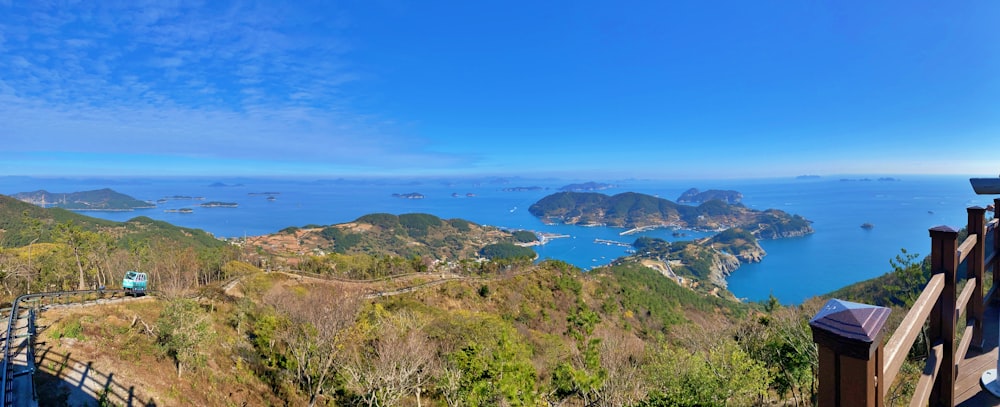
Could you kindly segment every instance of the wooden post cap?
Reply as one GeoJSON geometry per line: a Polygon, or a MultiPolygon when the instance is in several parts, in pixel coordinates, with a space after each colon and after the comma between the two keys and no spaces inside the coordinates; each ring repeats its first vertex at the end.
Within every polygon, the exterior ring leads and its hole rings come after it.
{"type": "Polygon", "coordinates": [[[809,322],[815,342],[826,346],[838,353],[866,360],[870,358],[875,349],[881,340],[884,325],[890,313],[889,308],[857,303],[836,299],[831,299],[824,306],[809,322]]]}
{"type": "Polygon", "coordinates": [[[953,235],[957,236],[958,232],[957,230],[949,226],[943,225],[933,227],[929,229],[929,233],[931,238],[937,237],[953,235]]]}

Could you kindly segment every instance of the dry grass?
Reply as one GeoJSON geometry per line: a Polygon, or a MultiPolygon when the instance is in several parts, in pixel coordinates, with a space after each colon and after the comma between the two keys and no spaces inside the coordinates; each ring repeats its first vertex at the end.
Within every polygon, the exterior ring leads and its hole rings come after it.
{"type": "Polygon", "coordinates": [[[188,405],[211,406],[265,405],[286,404],[238,360],[242,341],[226,321],[231,309],[228,303],[202,304],[210,315],[216,339],[207,344],[203,350],[207,357],[205,365],[178,377],[174,362],[162,353],[156,344],[156,338],[146,327],[153,328],[164,303],[153,298],[119,304],[48,310],[40,314],[39,325],[43,327],[36,350],[40,373],[36,375],[41,405],[94,403],[101,392],[105,392],[110,402],[120,405],[130,402],[134,405],[153,404],[160,406],[188,405]],[[63,327],[77,322],[82,326],[82,339],[59,337],[63,327]],[[83,382],[86,394],[81,389],[80,382],[85,374],[83,382]]]}

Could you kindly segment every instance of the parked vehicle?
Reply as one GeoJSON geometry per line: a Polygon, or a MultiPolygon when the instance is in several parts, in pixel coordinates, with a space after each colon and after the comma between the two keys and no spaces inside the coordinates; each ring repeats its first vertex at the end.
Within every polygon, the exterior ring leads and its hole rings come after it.
{"type": "Polygon", "coordinates": [[[127,271],[122,282],[122,286],[126,293],[126,295],[131,294],[137,296],[144,295],[147,289],[147,274],[145,273],[134,271],[127,271]]]}

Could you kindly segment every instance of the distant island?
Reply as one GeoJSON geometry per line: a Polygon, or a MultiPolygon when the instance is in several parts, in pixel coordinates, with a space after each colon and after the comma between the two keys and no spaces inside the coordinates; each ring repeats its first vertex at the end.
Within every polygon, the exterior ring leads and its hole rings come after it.
{"type": "Polygon", "coordinates": [[[645,194],[630,192],[610,196],[598,193],[562,192],[544,197],[529,208],[531,214],[547,222],[557,222],[576,225],[603,225],[632,228],[665,227],[696,230],[723,230],[735,227],[741,227],[759,238],[771,239],[776,238],[801,236],[814,232],[809,221],[798,215],[791,215],[781,210],[771,209],[763,211],[751,209],[741,205],[732,205],[719,200],[708,201],[696,207],[680,204],[664,199],[645,194]]]}
{"type": "Polygon", "coordinates": [[[280,195],[280,192],[249,192],[248,195],[251,196],[256,196],[265,195],[269,196],[274,195],[280,195]]]}
{"type": "Polygon", "coordinates": [[[193,213],[193,209],[189,208],[182,208],[178,209],[168,209],[164,210],[164,212],[169,213],[177,213],[188,214],[193,213]]]}
{"type": "Polygon", "coordinates": [[[822,177],[818,175],[810,175],[806,174],[808,175],[800,175],[795,178],[801,180],[812,179],[818,179],[822,177]]]}
{"type": "Polygon", "coordinates": [[[178,195],[174,195],[172,196],[165,197],[160,200],[161,201],[174,200],[203,200],[206,198],[199,196],[194,196],[178,195]]]}
{"type": "Polygon", "coordinates": [[[712,200],[719,200],[731,204],[737,204],[741,203],[743,196],[740,192],[733,190],[718,190],[714,189],[701,192],[696,188],[691,188],[684,192],[677,200],[678,203],[703,203],[712,200]]]}
{"type": "Polygon", "coordinates": [[[559,191],[569,191],[573,192],[590,191],[596,191],[609,189],[618,187],[617,185],[604,183],[590,182],[582,183],[571,184],[561,187],[559,191]]]}
{"type": "MultiPolygon", "coordinates": [[[[851,178],[843,178],[839,181],[846,182],[854,182],[858,181],[863,182],[870,182],[874,180],[868,178],[853,179],[851,178]]],[[[881,177],[876,180],[882,182],[892,182],[901,181],[900,179],[892,177],[881,177]]]]}
{"type": "Polygon", "coordinates": [[[216,182],[209,185],[207,186],[212,187],[242,187],[245,185],[243,184],[227,184],[220,182],[216,182]]]}
{"type": "MultiPolygon", "coordinates": [[[[858,179],[850,178],[843,178],[839,180],[842,182],[869,182],[874,181],[870,178],[862,178],[858,179]]],[[[896,182],[901,181],[901,179],[892,177],[881,177],[876,180],[882,182],[896,182]]]]}
{"type": "Polygon", "coordinates": [[[208,208],[221,207],[230,208],[234,208],[238,207],[238,203],[234,202],[228,202],[212,201],[210,202],[203,203],[198,206],[208,208]]]}
{"type": "Polygon", "coordinates": [[[106,189],[68,193],[51,193],[44,190],[29,192],[23,192],[12,195],[15,199],[43,207],[53,207],[77,211],[131,211],[135,209],[148,209],[157,207],[153,203],[136,199],[130,196],[105,188],[106,189]]]}
{"type": "Polygon", "coordinates": [[[408,193],[402,194],[396,193],[392,194],[392,197],[404,199],[424,199],[425,197],[423,194],[415,192],[410,192],[412,193],[408,193]]]}
{"type": "Polygon", "coordinates": [[[504,192],[516,192],[537,191],[545,189],[539,186],[529,186],[527,187],[515,187],[505,188],[501,190],[504,192]]]}

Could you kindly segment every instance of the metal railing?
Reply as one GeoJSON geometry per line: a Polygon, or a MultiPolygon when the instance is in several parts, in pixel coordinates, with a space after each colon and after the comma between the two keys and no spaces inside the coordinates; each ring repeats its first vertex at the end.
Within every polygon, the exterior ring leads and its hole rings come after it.
{"type": "Polygon", "coordinates": [[[11,307],[6,332],[3,333],[2,342],[2,362],[0,362],[0,401],[4,407],[11,406],[16,402],[16,395],[14,391],[14,365],[11,360],[17,355],[19,348],[12,348],[12,341],[16,336],[18,322],[21,318],[22,304],[30,301],[34,302],[33,306],[27,309],[27,334],[18,338],[23,338],[27,342],[26,346],[27,352],[26,358],[29,365],[32,363],[35,332],[34,320],[36,311],[39,305],[38,301],[45,299],[63,299],[69,297],[85,297],[94,296],[98,298],[85,298],[81,301],[71,301],[77,303],[91,301],[102,298],[107,295],[113,297],[120,294],[125,295],[124,290],[103,290],[86,290],[47,292],[22,295],[16,298],[11,307]]]}

